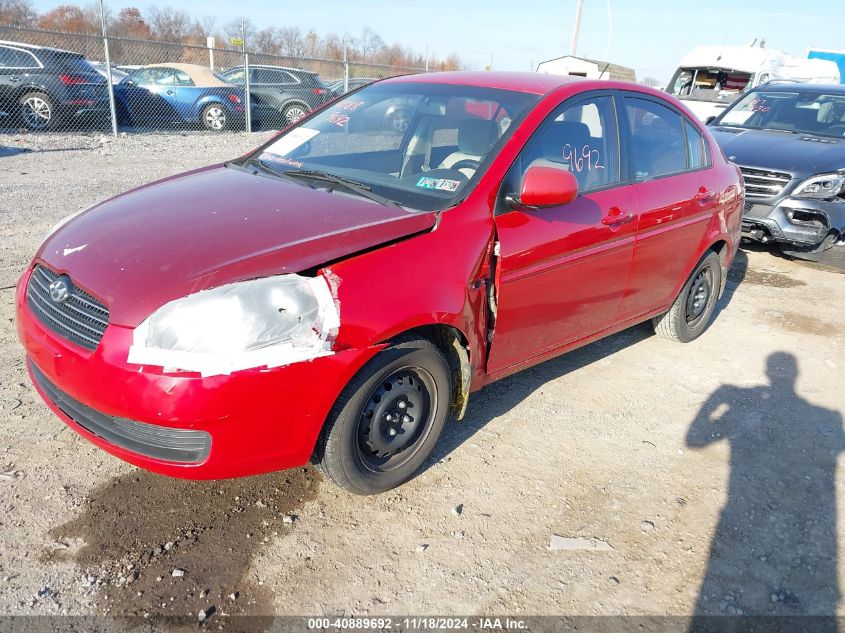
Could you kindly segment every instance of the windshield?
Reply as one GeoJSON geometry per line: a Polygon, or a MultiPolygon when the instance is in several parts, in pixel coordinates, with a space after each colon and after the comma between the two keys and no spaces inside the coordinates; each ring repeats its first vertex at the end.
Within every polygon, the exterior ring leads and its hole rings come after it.
{"type": "Polygon", "coordinates": [[[683,98],[712,101],[732,101],[742,92],[751,87],[753,75],[750,73],[714,67],[682,68],[678,69],[667,87],[667,92],[683,98]]]}
{"type": "Polygon", "coordinates": [[[470,86],[407,83],[403,84],[375,84],[339,99],[317,114],[278,137],[255,156],[262,165],[280,173],[318,172],[351,180],[390,201],[412,209],[431,210],[449,207],[467,195],[470,182],[511,127],[511,122],[539,99],[539,95],[470,86]]]}
{"type": "Polygon", "coordinates": [[[737,127],[775,130],[835,137],[840,138],[845,137],[845,94],[828,94],[816,92],[755,91],[745,96],[722,114],[714,124],[737,127]]]}

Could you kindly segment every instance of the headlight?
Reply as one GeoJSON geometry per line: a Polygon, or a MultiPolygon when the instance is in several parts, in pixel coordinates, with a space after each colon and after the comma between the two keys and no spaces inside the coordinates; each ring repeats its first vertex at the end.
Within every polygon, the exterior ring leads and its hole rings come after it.
{"type": "Polygon", "coordinates": [[[832,173],[815,176],[808,179],[801,183],[794,193],[793,197],[818,199],[825,200],[832,200],[843,193],[843,187],[845,187],[845,174],[839,173],[832,173]]]}
{"type": "Polygon", "coordinates": [[[314,358],[331,353],[331,344],[339,326],[339,312],[326,277],[307,278],[297,275],[282,275],[231,284],[193,294],[171,302],[160,308],[135,329],[128,357],[130,363],[161,366],[165,368],[199,372],[204,376],[226,374],[243,369],[266,366],[275,367],[314,358]]]}

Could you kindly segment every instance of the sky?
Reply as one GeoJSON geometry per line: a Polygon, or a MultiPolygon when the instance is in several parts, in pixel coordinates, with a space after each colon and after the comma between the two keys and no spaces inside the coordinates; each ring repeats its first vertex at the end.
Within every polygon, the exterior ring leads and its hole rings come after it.
{"type": "MultiPolygon", "coordinates": [[[[577,0],[428,0],[424,2],[405,0],[314,0],[298,4],[268,0],[104,0],[114,12],[127,5],[145,9],[153,5],[172,6],[196,16],[215,16],[220,26],[240,17],[248,17],[259,29],[268,26],[297,26],[306,31],[313,28],[320,33],[357,34],[367,25],[389,43],[398,42],[421,53],[428,49],[441,58],[455,51],[468,66],[482,70],[488,63],[498,70],[532,70],[538,62],[569,54],[577,0]]],[[[845,22],[845,1],[841,0],[711,0],[707,2],[640,0],[586,0],[577,55],[605,60],[635,68],[638,78],[653,77],[665,85],[684,53],[698,45],[744,45],[756,38],[765,38],[767,47],[804,57],[809,48],[845,49],[842,27],[845,22]]],[[[63,3],[59,0],[34,0],[35,7],[42,12],[63,3]]]]}

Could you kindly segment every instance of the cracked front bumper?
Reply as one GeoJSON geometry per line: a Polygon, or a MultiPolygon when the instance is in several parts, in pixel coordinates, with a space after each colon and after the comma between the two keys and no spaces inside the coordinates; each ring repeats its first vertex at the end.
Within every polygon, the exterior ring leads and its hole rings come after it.
{"type": "Polygon", "coordinates": [[[79,434],[110,453],[130,463],[161,474],[190,479],[217,479],[264,473],[299,466],[308,462],[323,424],[337,397],[354,374],[378,352],[379,347],[342,350],[328,356],[272,369],[250,369],[228,375],[205,377],[190,373],[165,373],[159,368],[127,363],[127,354],[134,330],[110,324],[94,352],[80,347],[45,327],[27,306],[24,293],[30,272],[18,282],[16,301],[16,323],[35,388],[55,414],[79,434]],[[173,448],[192,449],[181,453],[168,450],[173,448]]]}
{"type": "Polygon", "coordinates": [[[773,241],[790,244],[806,248],[823,247],[827,248],[838,238],[845,235],[845,201],[828,201],[792,198],[785,198],[770,204],[765,201],[747,200],[742,220],[743,230],[743,237],[765,242],[773,241]],[[835,239],[827,239],[832,233],[835,239]]]}

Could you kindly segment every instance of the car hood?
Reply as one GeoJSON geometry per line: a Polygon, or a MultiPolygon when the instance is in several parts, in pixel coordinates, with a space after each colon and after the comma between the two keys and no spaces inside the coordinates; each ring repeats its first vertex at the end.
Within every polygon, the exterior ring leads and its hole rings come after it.
{"type": "Polygon", "coordinates": [[[331,193],[217,164],[146,185],[98,204],[61,227],[46,240],[36,257],[60,273],[67,273],[76,284],[101,299],[110,309],[110,323],[134,327],[165,303],[198,291],[240,280],[307,270],[348,255],[434,228],[437,212],[412,212],[339,193],[331,193]]]}
{"type": "Polygon", "coordinates": [[[718,126],[709,128],[717,142],[731,161],[742,166],[756,167],[790,173],[798,177],[807,177],[816,174],[835,171],[845,168],[845,139],[836,139],[829,137],[764,130],[754,130],[718,126]]]}

